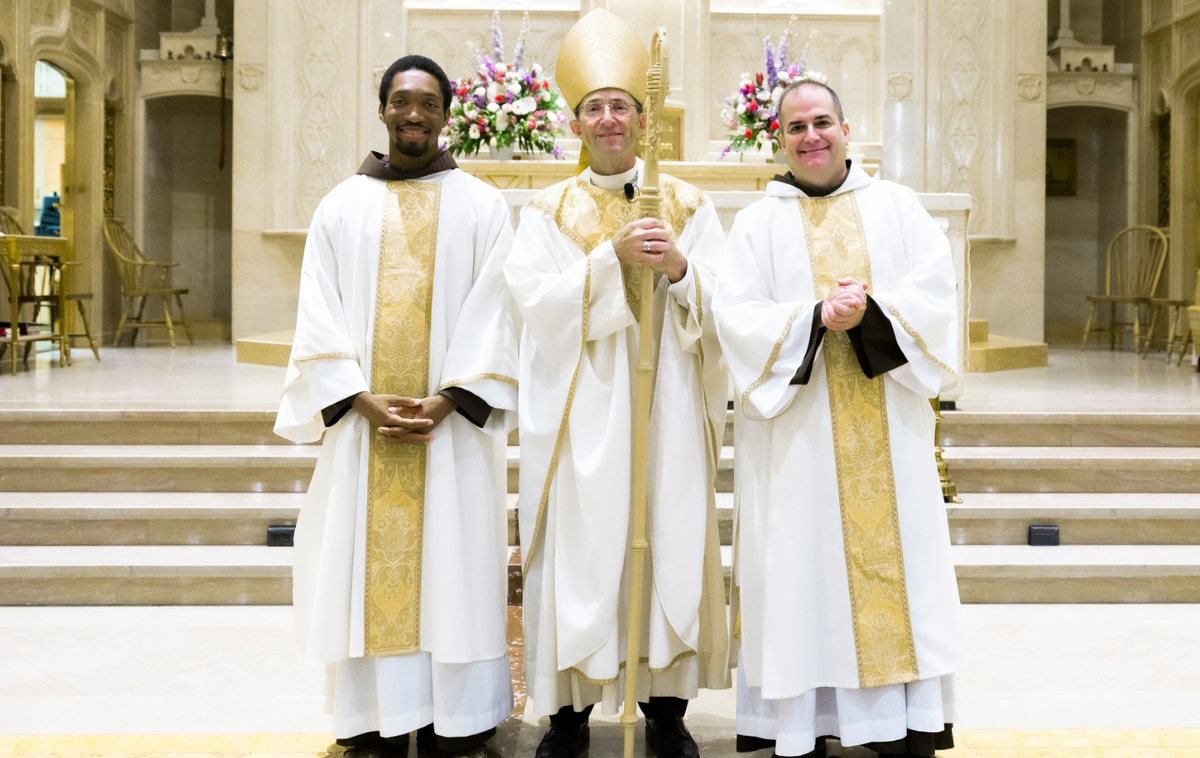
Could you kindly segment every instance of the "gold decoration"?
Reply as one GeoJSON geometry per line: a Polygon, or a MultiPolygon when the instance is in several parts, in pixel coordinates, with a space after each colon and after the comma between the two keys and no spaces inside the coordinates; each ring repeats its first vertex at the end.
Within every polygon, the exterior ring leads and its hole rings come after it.
{"type": "MultiPolygon", "coordinates": [[[[640,197],[630,203],[620,190],[604,190],[578,178],[549,187],[530,200],[530,206],[542,211],[553,218],[561,233],[588,254],[595,248],[607,241],[626,224],[642,218],[640,197]]],[[[675,230],[681,230],[705,199],[701,191],[686,183],[663,175],[662,198],[664,222],[673,241],[676,236],[675,230]]],[[[636,319],[639,313],[641,265],[621,265],[627,303],[636,319]]],[[[654,282],[656,287],[662,275],[656,274],[654,282]]]]}
{"type": "MultiPolygon", "coordinates": [[[[843,537],[860,687],[874,687],[916,681],[919,675],[908,604],[883,376],[869,380],[861,370],[846,332],[828,331],[824,338],[824,362],[828,387],[843,537]]],[[[799,199],[814,283],[815,297],[822,300],[834,291],[840,278],[851,277],[869,283],[870,265],[865,235],[854,194],[850,193],[828,198],[799,199]]]]}
{"type": "MultiPolygon", "coordinates": [[[[641,217],[637,201],[629,203],[620,191],[603,190],[575,177],[541,191],[530,200],[529,207],[541,211],[553,219],[561,234],[579,247],[586,255],[609,239],[625,224],[641,217]]],[[[587,264],[582,302],[582,324],[579,360],[575,368],[547,472],[529,545],[525,546],[522,581],[527,577],[544,519],[552,482],[556,472],[581,366],[588,332],[588,315],[591,298],[590,257],[587,264]]],[[[662,208],[669,229],[682,229],[706,198],[698,189],[671,177],[662,175],[662,208]]],[[[631,294],[626,267],[622,266],[628,305],[636,315],[639,297],[631,294]]]]}
{"type": "MultiPolygon", "coordinates": [[[[371,656],[401,655],[419,651],[423,523],[427,447],[420,445],[387,443],[371,432],[369,445],[364,627],[364,652],[371,656]]],[[[388,182],[380,245],[370,385],[374,393],[423,398],[428,394],[431,314],[441,183],[388,182]]]]}
{"type": "Polygon", "coordinates": [[[598,7],[583,17],[568,31],[561,44],[556,63],[555,79],[572,112],[588,94],[602,88],[616,88],[626,91],[641,103],[645,103],[646,75],[649,64],[649,52],[636,33],[625,21],[609,11],[598,7]]]}

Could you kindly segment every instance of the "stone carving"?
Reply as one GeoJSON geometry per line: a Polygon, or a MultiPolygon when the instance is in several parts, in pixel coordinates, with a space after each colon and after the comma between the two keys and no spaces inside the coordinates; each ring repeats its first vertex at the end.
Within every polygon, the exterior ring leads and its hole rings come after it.
{"type": "Polygon", "coordinates": [[[1180,36],[1181,50],[1181,66],[1185,66],[1189,64],[1198,57],[1200,57],[1200,22],[1193,21],[1185,26],[1181,31],[1180,36]]]}
{"type": "Polygon", "coordinates": [[[58,27],[62,13],[62,5],[61,0],[36,0],[32,4],[31,13],[32,27],[58,27]]]}
{"type": "Polygon", "coordinates": [[[68,26],[72,37],[80,46],[89,52],[94,52],[94,48],[96,36],[96,19],[93,13],[73,7],[68,26]]]}
{"type": "Polygon", "coordinates": [[[306,103],[298,115],[295,140],[301,159],[294,162],[293,174],[296,190],[294,197],[294,221],[303,224],[310,218],[320,200],[339,180],[338,150],[340,133],[349,125],[341,116],[337,98],[340,92],[338,75],[341,52],[339,44],[342,33],[342,3],[331,0],[307,0],[296,5],[300,33],[295,48],[297,55],[295,75],[301,102],[306,103]]]}
{"type": "Polygon", "coordinates": [[[387,65],[377,65],[372,68],[372,91],[377,92],[382,82],[382,78],[386,72],[389,64],[387,65]]]}
{"type": "Polygon", "coordinates": [[[216,61],[192,61],[185,64],[178,61],[144,61],[140,64],[141,78],[139,96],[145,98],[167,95],[191,94],[216,96],[220,95],[220,82],[221,74],[220,63],[216,61]]]}
{"type": "Polygon", "coordinates": [[[990,128],[990,115],[986,100],[990,46],[980,43],[988,39],[987,14],[980,0],[948,0],[943,17],[945,21],[941,48],[942,64],[941,88],[943,136],[941,164],[941,192],[969,192],[973,197],[971,220],[973,232],[991,229],[992,193],[988,192],[983,134],[990,128]]]}
{"type": "Polygon", "coordinates": [[[260,89],[263,82],[264,72],[264,68],[262,64],[241,64],[238,68],[238,82],[243,91],[256,91],[260,89]]]}
{"type": "Polygon", "coordinates": [[[1022,74],[1018,76],[1018,95],[1021,100],[1032,102],[1040,100],[1042,95],[1043,87],[1043,78],[1041,74],[1022,74]]]}
{"type": "Polygon", "coordinates": [[[897,101],[902,101],[907,99],[912,95],[913,78],[913,74],[908,72],[897,72],[889,75],[888,80],[888,95],[890,100],[897,101]]]}
{"type": "Polygon", "coordinates": [[[1050,74],[1047,95],[1048,106],[1053,107],[1071,104],[1090,104],[1114,107],[1131,110],[1138,106],[1134,99],[1133,74],[1112,74],[1107,76],[1079,78],[1076,74],[1067,73],[1050,74]]]}

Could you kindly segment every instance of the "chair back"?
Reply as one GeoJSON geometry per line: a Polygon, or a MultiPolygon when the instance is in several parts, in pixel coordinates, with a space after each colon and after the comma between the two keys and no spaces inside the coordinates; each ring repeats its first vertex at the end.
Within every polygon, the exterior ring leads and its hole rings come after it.
{"type": "Polygon", "coordinates": [[[1161,229],[1147,225],[1136,225],[1125,228],[1118,232],[1110,242],[1107,249],[1105,295],[1135,298],[1154,298],[1168,251],[1168,239],[1161,229]]]}
{"type": "Polygon", "coordinates": [[[106,218],[103,223],[104,236],[108,247],[113,255],[117,267],[122,289],[127,297],[129,293],[144,289],[143,268],[142,264],[146,260],[138,248],[132,237],[120,219],[106,218]]]}
{"type": "Polygon", "coordinates": [[[0,234],[24,236],[24,232],[13,211],[8,208],[0,207],[0,234]]]}

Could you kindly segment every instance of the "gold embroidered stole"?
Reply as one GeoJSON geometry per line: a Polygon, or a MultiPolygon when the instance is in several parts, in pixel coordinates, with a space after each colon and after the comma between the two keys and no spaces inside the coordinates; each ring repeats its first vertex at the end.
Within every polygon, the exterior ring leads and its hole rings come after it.
{"type": "MultiPolygon", "coordinates": [[[[845,332],[828,331],[824,338],[824,362],[828,386],[841,517],[860,687],[873,687],[913,681],[919,678],[907,596],[883,377],[866,378],[845,332]]],[[[831,197],[799,199],[817,299],[831,296],[840,278],[851,277],[867,283],[870,279],[870,265],[865,235],[854,192],[831,197]]]]}
{"type": "MultiPolygon", "coordinates": [[[[561,233],[577,245],[587,254],[610,238],[625,225],[642,217],[639,198],[630,203],[622,191],[606,190],[580,180],[574,180],[535,196],[530,205],[542,210],[552,217],[561,233]],[[553,197],[549,192],[556,192],[559,197],[553,197]]],[[[663,214],[672,242],[703,201],[703,196],[693,187],[677,181],[670,183],[664,182],[662,204],[663,214]]],[[[621,268],[627,304],[636,318],[640,318],[640,282],[643,271],[643,266],[622,264],[621,268]]],[[[655,273],[655,288],[661,278],[661,274],[655,273]]]]}
{"type": "MultiPolygon", "coordinates": [[[[373,393],[418,398],[428,395],[431,315],[441,184],[410,181],[387,182],[379,256],[370,382],[373,393]]],[[[372,656],[403,655],[419,650],[423,523],[427,449],[422,445],[384,443],[372,429],[369,444],[364,611],[365,655],[372,656]]]]}

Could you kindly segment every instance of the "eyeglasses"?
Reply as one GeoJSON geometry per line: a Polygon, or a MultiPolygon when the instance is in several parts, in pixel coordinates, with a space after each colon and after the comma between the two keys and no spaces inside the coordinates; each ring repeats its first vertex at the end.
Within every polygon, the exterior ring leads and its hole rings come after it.
{"type": "Polygon", "coordinates": [[[584,104],[580,109],[581,116],[590,121],[601,118],[606,108],[610,111],[613,116],[619,119],[626,118],[636,111],[636,106],[624,100],[615,100],[610,102],[592,101],[584,104]]]}

